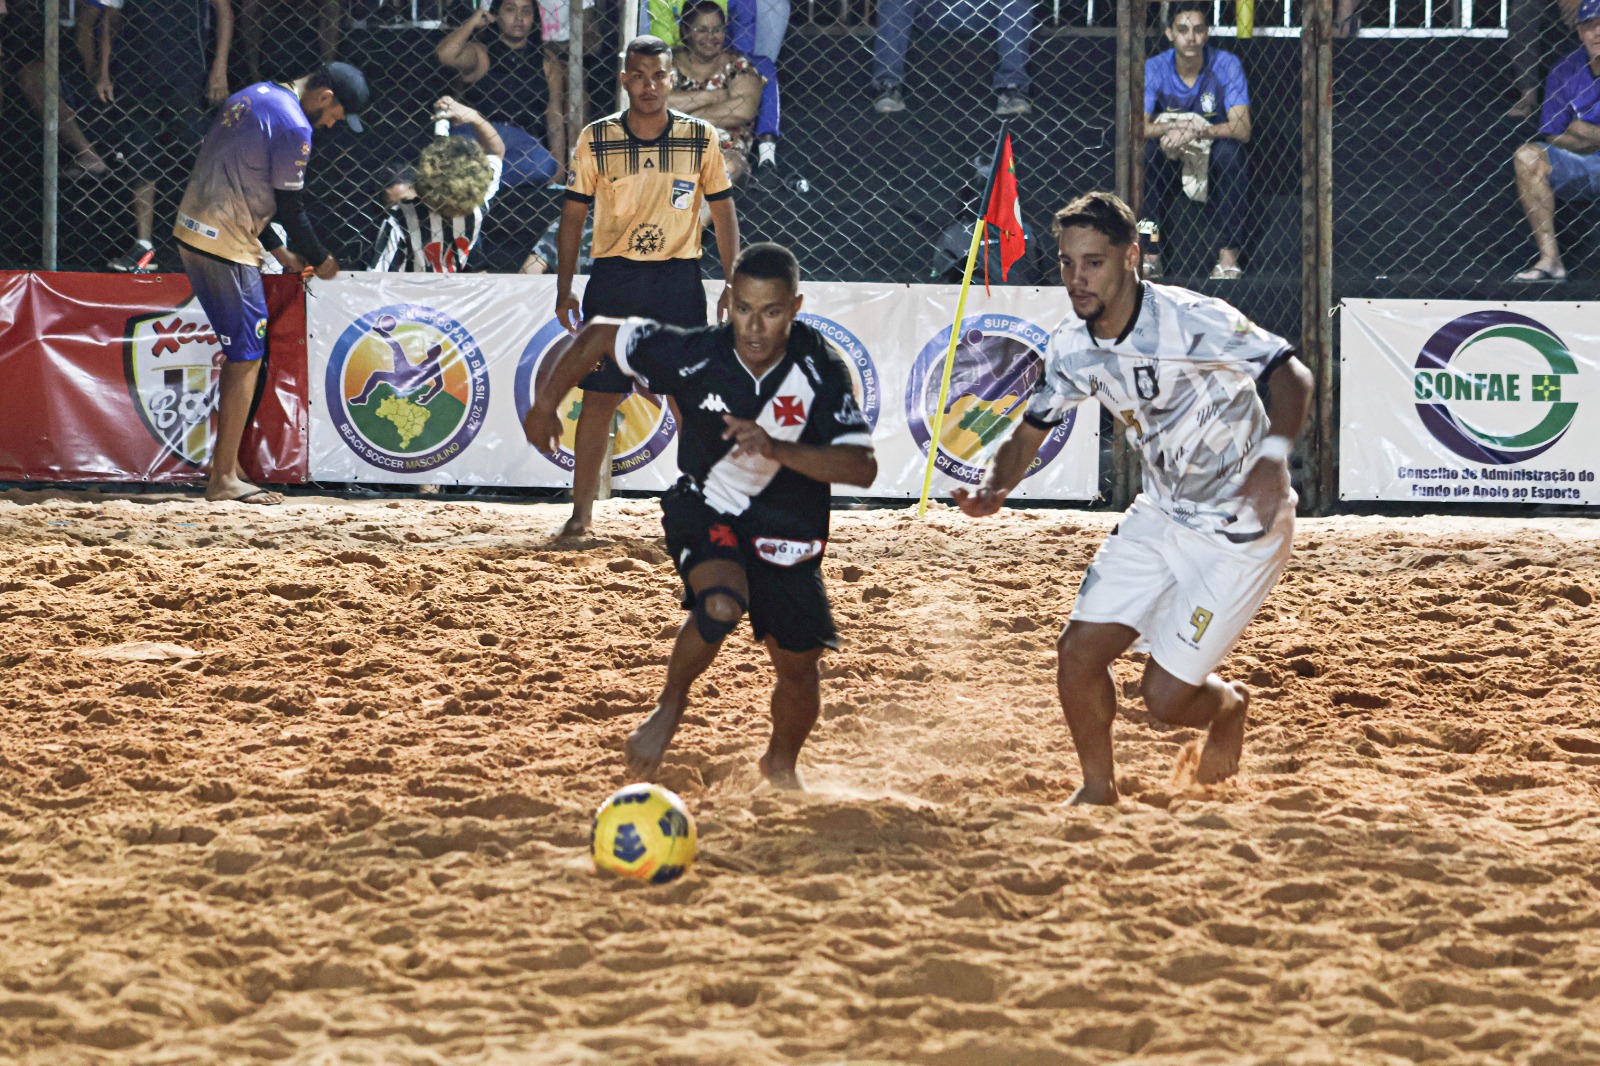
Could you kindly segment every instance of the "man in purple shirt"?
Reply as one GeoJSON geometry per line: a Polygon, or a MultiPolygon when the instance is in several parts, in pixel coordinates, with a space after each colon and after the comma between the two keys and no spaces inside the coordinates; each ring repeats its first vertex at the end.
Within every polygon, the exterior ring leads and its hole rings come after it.
{"type": "Polygon", "coordinates": [[[312,271],[323,279],[335,277],[340,267],[312,230],[301,197],[314,128],[329,128],[342,119],[358,132],[362,130],[357,114],[371,99],[366,81],[357,68],[336,61],[291,83],[255,83],[228,98],[203,142],[180,205],[173,232],[195,296],[208,316],[225,358],[220,379],[217,430],[205,498],[275,504],[283,498],[244,480],[237,459],[265,347],[267,312],[260,270],[264,247],[290,272],[312,271]],[[287,247],[269,223],[276,217],[288,234],[287,247]]]}
{"type": "Polygon", "coordinates": [[[1540,126],[1547,143],[1526,143],[1515,152],[1514,161],[1518,194],[1538,248],[1539,257],[1533,266],[1514,275],[1514,281],[1526,283],[1559,282],[1567,278],[1555,234],[1554,216],[1555,200],[1600,200],[1600,0],[1582,0],[1577,10],[1577,32],[1582,45],[1559,62],[1548,76],[1540,126]]]}

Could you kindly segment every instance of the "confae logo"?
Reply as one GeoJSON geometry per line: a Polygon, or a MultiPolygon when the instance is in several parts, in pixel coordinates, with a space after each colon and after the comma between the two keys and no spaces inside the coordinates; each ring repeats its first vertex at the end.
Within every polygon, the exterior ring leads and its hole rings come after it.
{"type": "Polygon", "coordinates": [[[201,468],[209,461],[212,445],[211,415],[216,408],[218,373],[223,358],[216,334],[193,296],[177,307],[127,319],[124,334],[124,369],[131,397],[144,425],[166,451],[188,464],[201,468]]]}
{"type": "Polygon", "coordinates": [[[1505,465],[1527,461],[1549,450],[1562,439],[1574,420],[1578,406],[1572,399],[1578,365],[1563,341],[1549,327],[1524,315],[1502,310],[1485,310],[1458,317],[1438,330],[1424,345],[1414,367],[1413,392],[1419,417],[1432,435],[1454,453],[1478,464],[1505,465]]]}

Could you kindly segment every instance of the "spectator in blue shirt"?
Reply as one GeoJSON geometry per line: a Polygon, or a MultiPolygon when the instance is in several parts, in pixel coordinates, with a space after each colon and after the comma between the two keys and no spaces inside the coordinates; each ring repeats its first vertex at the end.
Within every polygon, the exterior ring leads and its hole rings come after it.
{"type": "Polygon", "coordinates": [[[1532,266],[1513,276],[1518,283],[1557,282],[1567,278],[1555,234],[1554,213],[1556,199],[1583,201],[1600,200],[1600,0],[1582,0],[1577,13],[1580,47],[1561,60],[1548,76],[1540,126],[1546,142],[1525,144],[1516,151],[1514,161],[1518,194],[1538,248],[1538,259],[1532,266]]]}
{"type": "MultiPolygon", "coordinates": [[[[1241,275],[1239,257],[1246,231],[1245,201],[1249,182],[1248,160],[1244,147],[1252,132],[1248,86],[1239,60],[1232,53],[1209,46],[1211,4],[1188,0],[1173,5],[1165,35],[1174,47],[1145,61],[1145,216],[1159,228],[1174,187],[1190,168],[1186,187],[1204,175],[1205,200],[1214,201],[1222,219],[1212,280],[1237,280],[1241,275]]],[[[1145,257],[1146,277],[1156,278],[1162,273],[1159,253],[1145,257]]]]}

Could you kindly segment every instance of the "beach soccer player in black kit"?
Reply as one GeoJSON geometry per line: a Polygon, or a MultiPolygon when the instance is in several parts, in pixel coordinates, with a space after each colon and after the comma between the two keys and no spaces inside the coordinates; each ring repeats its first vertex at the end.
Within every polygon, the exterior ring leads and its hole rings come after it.
{"type": "Polygon", "coordinates": [[[822,578],[821,561],[828,539],[831,483],[869,487],[878,473],[868,424],[855,398],[847,365],[817,330],[794,320],[801,307],[798,264],[787,248],[758,243],[743,250],[733,267],[729,323],[686,330],[640,318],[591,320],[560,356],[547,361],[523,427],[530,443],[552,455],[561,441],[557,404],[604,355],[654,393],[676,397],[683,419],[678,452],[681,478],[661,500],[667,547],[686,586],[683,606],[691,613],[678,632],[661,695],[649,718],[629,735],[625,748],[630,772],[644,779],[654,777],[687,706],[690,688],[747,612],[755,638],[765,643],[777,676],[771,700],[772,735],[759,769],[776,788],[799,789],[796,760],[820,712],[820,656],[839,642],[822,578]]]}

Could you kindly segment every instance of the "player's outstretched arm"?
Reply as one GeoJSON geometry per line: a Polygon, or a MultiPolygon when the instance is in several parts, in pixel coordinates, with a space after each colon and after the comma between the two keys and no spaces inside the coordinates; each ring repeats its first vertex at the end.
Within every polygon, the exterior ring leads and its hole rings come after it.
{"type": "Polygon", "coordinates": [[[595,318],[576,335],[558,341],[550,356],[545,359],[535,384],[534,401],[524,419],[523,427],[526,439],[543,453],[554,456],[559,449],[562,429],[558,408],[561,401],[595,366],[603,356],[613,351],[621,319],[595,318]]]}
{"type": "Polygon", "coordinates": [[[1050,432],[1049,428],[1040,428],[1024,420],[1020,421],[995,454],[982,483],[974,491],[958,488],[952,492],[952,499],[964,513],[973,517],[983,517],[999,512],[1008,494],[1021,482],[1050,432]]]}

